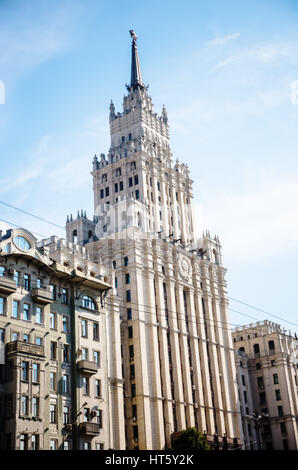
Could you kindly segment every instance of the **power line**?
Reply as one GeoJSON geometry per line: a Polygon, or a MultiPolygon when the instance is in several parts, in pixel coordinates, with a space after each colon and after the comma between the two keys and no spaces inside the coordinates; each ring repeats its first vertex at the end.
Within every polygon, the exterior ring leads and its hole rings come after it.
{"type": "Polygon", "coordinates": [[[26,227],[20,227],[22,226],[13,223],[4,219],[0,219],[0,221],[1,221],[9,225],[13,226],[17,228],[23,228],[31,232],[32,233],[42,237],[43,238],[47,238],[47,236],[34,231],[30,229],[31,230],[24,228],[26,227]]]}
{"type": "Polygon", "coordinates": [[[298,326],[298,324],[295,323],[287,320],[283,318],[276,315],[272,314],[257,307],[251,305],[244,302],[231,297],[228,297],[229,299],[237,302],[244,305],[254,309],[261,312],[278,319],[286,322],[295,326],[298,326]]]}
{"type": "Polygon", "coordinates": [[[2,204],[6,206],[14,209],[20,212],[35,218],[41,221],[45,222],[49,224],[57,227],[64,230],[66,228],[59,225],[44,218],[38,216],[29,212],[12,205],[7,203],[3,201],[0,201],[0,204],[2,204]]]}

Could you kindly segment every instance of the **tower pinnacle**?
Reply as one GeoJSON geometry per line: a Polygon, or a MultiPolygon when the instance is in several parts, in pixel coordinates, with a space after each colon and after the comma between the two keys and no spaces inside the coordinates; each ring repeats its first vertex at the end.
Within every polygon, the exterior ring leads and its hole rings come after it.
{"type": "Polygon", "coordinates": [[[130,87],[136,88],[139,86],[144,87],[142,80],[140,65],[138,55],[137,46],[136,44],[137,36],[133,30],[130,30],[130,34],[132,38],[132,52],[131,73],[131,80],[130,87]]]}

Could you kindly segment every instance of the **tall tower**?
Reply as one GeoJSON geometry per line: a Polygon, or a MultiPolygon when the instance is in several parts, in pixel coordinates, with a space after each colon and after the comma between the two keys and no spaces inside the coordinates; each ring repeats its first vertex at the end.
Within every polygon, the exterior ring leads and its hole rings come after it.
{"type": "Polygon", "coordinates": [[[200,240],[195,237],[192,186],[188,166],[177,161],[174,165],[169,140],[169,125],[165,106],[160,115],[154,113],[152,100],[142,79],[135,32],[131,30],[132,49],[131,79],[123,100],[123,113],[116,112],[112,101],[110,105],[110,123],[111,145],[107,155],[95,156],[93,162],[94,217],[91,222],[86,216],[68,220],[66,227],[68,240],[75,235],[85,245],[91,259],[106,265],[114,278],[114,292],[119,298],[121,313],[121,331],[127,449],[162,449],[170,446],[172,433],[194,425],[213,439],[234,443],[242,439],[233,346],[228,324],[225,271],[221,259],[221,247],[218,237],[212,238],[207,231],[200,240]]]}

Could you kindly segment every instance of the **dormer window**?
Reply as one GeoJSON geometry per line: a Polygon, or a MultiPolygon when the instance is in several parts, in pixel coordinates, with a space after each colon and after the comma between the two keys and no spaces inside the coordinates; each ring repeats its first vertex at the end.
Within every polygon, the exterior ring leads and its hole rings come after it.
{"type": "Polygon", "coordinates": [[[30,250],[31,246],[30,244],[24,237],[20,236],[16,236],[15,238],[14,236],[14,242],[16,246],[20,249],[24,251],[26,251],[30,250]]]}

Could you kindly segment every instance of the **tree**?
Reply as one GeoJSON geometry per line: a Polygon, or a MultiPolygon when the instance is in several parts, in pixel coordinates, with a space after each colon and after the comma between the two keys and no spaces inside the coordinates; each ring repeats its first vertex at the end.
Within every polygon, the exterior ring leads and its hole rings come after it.
{"type": "Polygon", "coordinates": [[[195,428],[188,428],[181,432],[178,437],[172,440],[172,449],[175,450],[190,450],[190,449],[202,451],[205,450],[212,450],[207,441],[207,437],[195,428]]]}

